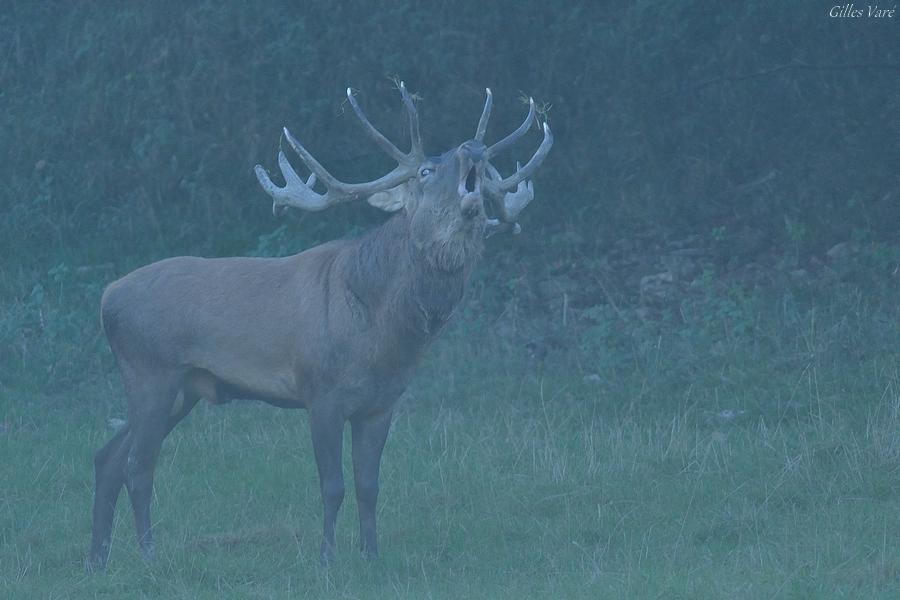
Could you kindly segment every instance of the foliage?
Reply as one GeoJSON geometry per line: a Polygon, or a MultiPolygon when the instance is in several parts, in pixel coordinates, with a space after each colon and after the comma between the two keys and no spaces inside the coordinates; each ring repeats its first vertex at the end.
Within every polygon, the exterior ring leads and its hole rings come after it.
{"type": "Polygon", "coordinates": [[[386,163],[374,148],[364,145],[341,100],[347,84],[360,91],[367,111],[391,136],[401,137],[398,101],[390,76],[401,74],[420,95],[424,121],[434,149],[459,141],[474,124],[486,85],[495,89],[494,136],[513,127],[522,114],[519,97],[523,89],[547,105],[558,143],[538,181],[539,196],[525,223],[535,234],[558,226],[561,213],[584,234],[672,222],[692,230],[701,222],[719,226],[736,217],[762,228],[777,242],[798,242],[818,248],[847,237],[853,228],[889,233],[897,202],[895,170],[885,167],[897,140],[896,48],[890,23],[851,24],[827,18],[822,7],[756,2],[708,13],[686,2],[638,3],[613,9],[603,3],[572,3],[564,10],[554,3],[452,3],[424,11],[413,2],[393,0],[374,11],[364,2],[310,2],[290,9],[277,3],[199,2],[174,10],[162,3],[131,4],[111,10],[102,4],[13,2],[0,18],[0,87],[5,108],[0,115],[3,225],[4,255],[18,255],[29,267],[52,256],[84,253],[83,232],[96,230],[105,252],[127,257],[149,246],[164,254],[192,250],[218,253],[243,250],[226,232],[247,239],[272,226],[252,175],[253,163],[273,167],[280,125],[290,125],[338,175],[362,178],[383,169],[386,163]],[[775,176],[758,187],[741,188],[771,173],[775,176]]]}

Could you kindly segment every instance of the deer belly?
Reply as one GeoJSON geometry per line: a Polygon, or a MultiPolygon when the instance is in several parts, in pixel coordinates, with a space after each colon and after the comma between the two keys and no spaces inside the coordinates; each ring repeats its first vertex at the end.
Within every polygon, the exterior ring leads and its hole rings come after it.
{"type": "Polygon", "coordinates": [[[229,369],[220,365],[215,369],[195,368],[186,375],[184,386],[185,390],[214,404],[223,404],[235,399],[259,400],[285,407],[295,406],[302,407],[305,403],[296,390],[293,374],[270,371],[255,373],[247,370],[245,364],[238,368],[229,369]]]}

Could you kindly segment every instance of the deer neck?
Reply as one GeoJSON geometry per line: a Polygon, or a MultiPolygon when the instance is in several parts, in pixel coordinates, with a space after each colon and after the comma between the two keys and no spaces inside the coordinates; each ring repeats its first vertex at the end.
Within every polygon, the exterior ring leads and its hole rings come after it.
{"type": "Polygon", "coordinates": [[[480,245],[476,246],[459,267],[449,270],[441,267],[440,258],[431,254],[430,249],[417,247],[411,240],[408,221],[401,212],[363,237],[357,247],[351,276],[350,287],[354,294],[370,311],[381,315],[381,321],[401,332],[424,341],[435,337],[447,322],[463,296],[467,282],[478,256],[480,245]]]}

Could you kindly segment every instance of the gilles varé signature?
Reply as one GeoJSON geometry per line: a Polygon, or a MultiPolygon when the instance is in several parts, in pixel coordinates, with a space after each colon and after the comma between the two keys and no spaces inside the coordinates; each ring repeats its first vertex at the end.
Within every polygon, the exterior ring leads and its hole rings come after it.
{"type": "Polygon", "coordinates": [[[894,18],[896,11],[896,5],[888,9],[880,7],[877,5],[867,5],[863,8],[857,8],[855,4],[851,3],[850,4],[838,5],[832,6],[828,13],[830,18],[894,18]]]}

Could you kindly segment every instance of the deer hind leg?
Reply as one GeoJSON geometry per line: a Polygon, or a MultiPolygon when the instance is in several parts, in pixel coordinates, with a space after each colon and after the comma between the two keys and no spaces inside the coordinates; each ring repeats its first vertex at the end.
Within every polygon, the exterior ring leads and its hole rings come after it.
{"type": "MultiPolygon", "coordinates": [[[[127,467],[132,445],[132,437],[131,425],[127,424],[102,448],[95,454],[95,472],[96,480],[93,516],[92,538],[88,561],[88,568],[92,569],[105,567],[108,560],[115,507],[122,487],[126,482],[127,467]]],[[[176,401],[166,421],[164,437],[187,415],[196,404],[199,397],[188,390],[180,398],[180,404],[176,401]]],[[[143,509],[146,513],[146,518],[141,521],[149,523],[149,505],[143,509]]],[[[142,539],[140,526],[138,526],[138,537],[142,539]]],[[[134,506],[134,496],[130,493],[134,506]]],[[[151,537],[145,536],[149,542],[151,537]]],[[[150,475],[152,481],[152,469],[150,475]]]]}
{"type": "Polygon", "coordinates": [[[152,383],[134,387],[130,392],[129,429],[127,452],[124,467],[124,482],[132,505],[139,547],[145,558],[150,559],[154,554],[150,508],[152,498],[154,473],[162,442],[168,434],[190,411],[198,400],[197,396],[187,391],[180,392],[177,383],[167,381],[162,383],[152,383]]]}
{"type": "Polygon", "coordinates": [[[129,441],[129,430],[127,424],[95,454],[95,495],[93,509],[92,538],[88,561],[89,568],[103,568],[108,559],[115,506],[125,479],[125,470],[129,441]]]}

